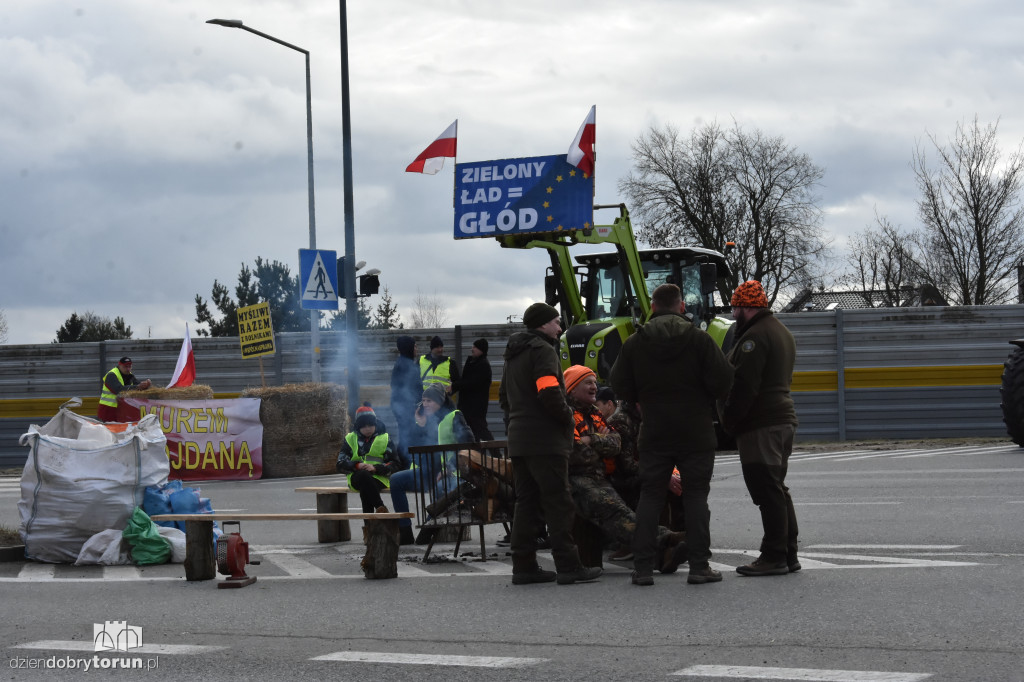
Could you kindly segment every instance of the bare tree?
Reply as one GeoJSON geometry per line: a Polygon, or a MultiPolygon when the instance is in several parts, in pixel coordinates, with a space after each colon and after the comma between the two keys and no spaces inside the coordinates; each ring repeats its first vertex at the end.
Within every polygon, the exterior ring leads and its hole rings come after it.
{"type": "Polygon", "coordinates": [[[639,239],[656,248],[687,244],[723,251],[730,240],[738,247],[727,255],[733,274],[724,284],[721,294],[727,298],[739,282],[749,279],[760,279],[772,303],[783,290],[795,290],[821,280],[831,251],[821,228],[822,216],[814,190],[824,176],[823,169],[785,143],[782,137],[770,137],[758,129],[748,133],[737,123],[727,132],[714,123],[696,128],[688,139],[682,141],[674,127],[654,128],[641,135],[633,145],[634,171],[618,184],[637,217],[639,239]]]}
{"type": "Polygon", "coordinates": [[[8,321],[4,310],[0,308],[0,344],[6,344],[8,339],[9,330],[8,321]]]}
{"type": "Polygon", "coordinates": [[[416,329],[445,327],[450,319],[447,308],[436,292],[429,296],[424,294],[417,287],[417,294],[413,302],[411,315],[411,328],[416,329]]]}
{"type": "Polygon", "coordinates": [[[849,242],[845,258],[852,271],[846,278],[847,282],[861,291],[865,302],[870,307],[896,307],[908,304],[909,294],[928,280],[921,264],[923,257],[920,242],[920,234],[907,232],[876,211],[874,227],[869,227],[853,236],[849,242]]]}
{"type": "Polygon", "coordinates": [[[976,116],[971,124],[958,123],[952,139],[943,147],[933,134],[926,133],[937,155],[935,166],[930,166],[925,150],[918,144],[911,164],[921,195],[917,205],[926,239],[926,270],[933,279],[949,281],[944,293],[951,303],[962,305],[1000,304],[1012,301],[1016,293],[1016,268],[1024,251],[1024,211],[1019,204],[1024,174],[1024,160],[1020,146],[1003,165],[997,139],[998,122],[981,127],[976,116]]]}

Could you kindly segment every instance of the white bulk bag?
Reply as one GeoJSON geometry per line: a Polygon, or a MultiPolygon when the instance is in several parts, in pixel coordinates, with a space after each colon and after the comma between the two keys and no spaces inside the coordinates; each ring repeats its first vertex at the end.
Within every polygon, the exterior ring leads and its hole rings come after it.
{"type": "Polygon", "coordinates": [[[134,508],[142,505],[145,486],[166,484],[170,465],[165,452],[166,439],[155,415],[149,415],[120,433],[113,432],[100,422],[71,412],[69,407],[82,404],[75,399],[62,405],[57,415],[41,428],[33,424],[18,442],[31,448],[21,479],[21,498],[19,502],[20,530],[27,557],[37,561],[56,563],[74,563],[87,540],[99,532],[110,529],[124,530],[134,508]]]}

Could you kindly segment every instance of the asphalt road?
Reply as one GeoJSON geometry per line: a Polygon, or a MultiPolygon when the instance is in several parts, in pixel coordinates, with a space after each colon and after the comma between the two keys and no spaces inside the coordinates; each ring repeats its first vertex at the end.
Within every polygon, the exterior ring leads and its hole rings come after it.
{"type": "MultiPolygon", "coordinates": [[[[880,450],[823,445],[793,456],[789,479],[800,519],[802,572],[781,577],[743,578],[733,571],[753,555],[760,536],[758,511],[748,500],[735,454],[720,454],[711,494],[713,560],[726,574],[722,584],[687,586],[685,571],[657,578],[652,589],[629,585],[629,568],[606,562],[606,575],[594,584],[511,586],[507,550],[494,546],[502,527],[487,526],[488,561],[450,554],[455,545],[441,545],[442,561],[422,563],[422,548],[403,548],[399,579],[372,582],[361,578],[359,544],[316,545],[315,524],[282,522],[243,524],[242,533],[262,563],[248,569],[258,583],[238,590],[217,589],[213,582],[186,583],[181,565],[113,568],[1,564],[3,679],[71,679],[139,676],[153,680],[202,679],[463,680],[719,680],[723,679],[876,680],[1024,680],[1022,616],[1024,577],[1024,451],[1006,442],[880,450]],[[116,654],[93,654],[94,624],[120,620],[144,630],[144,648],[116,654]],[[151,670],[81,670],[101,659],[130,663],[136,658],[151,670]],[[78,665],[74,671],[27,666],[78,665]]],[[[313,497],[291,492],[295,486],[331,482],[331,478],[200,484],[217,510],[294,511],[313,508],[313,497]]],[[[17,488],[0,483],[0,523],[16,524],[17,488]]],[[[461,549],[480,554],[477,531],[461,549]]]]}

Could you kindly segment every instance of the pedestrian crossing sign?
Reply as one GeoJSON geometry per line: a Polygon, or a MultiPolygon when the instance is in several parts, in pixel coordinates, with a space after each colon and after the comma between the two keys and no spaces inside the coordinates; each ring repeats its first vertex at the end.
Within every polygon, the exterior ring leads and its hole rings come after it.
{"type": "Polygon", "coordinates": [[[337,254],[334,250],[299,249],[299,264],[301,295],[300,300],[302,309],[329,310],[338,310],[337,254]]]}

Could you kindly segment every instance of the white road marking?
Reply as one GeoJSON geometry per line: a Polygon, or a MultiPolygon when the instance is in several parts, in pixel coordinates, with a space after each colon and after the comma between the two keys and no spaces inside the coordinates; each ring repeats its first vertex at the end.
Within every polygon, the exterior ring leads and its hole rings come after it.
{"type": "Polygon", "coordinates": [[[670,674],[681,676],[740,678],[759,680],[763,679],[812,681],[825,682],[916,682],[931,677],[932,673],[902,673],[875,671],[829,670],[748,666],[704,665],[696,665],[670,674]]]}
{"type": "Polygon", "coordinates": [[[18,581],[42,581],[54,579],[56,568],[56,564],[36,563],[25,563],[19,572],[18,581]]]}
{"type": "Polygon", "coordinates": [[[794,506],[852,506],[895,505],[901,505],[903,502],[893,501],[879,501],[873,502],[869,501],[859,502],[802,502],[798,500],[794,502],[794,506]]]}
{"type": "Polygon", "coordinates": [[[889,550],[952,550],[960,547],[963,545],[911,545],[889,544],[814,544],[806,547],[806,549],[869,549],[876,550],[880,549],[889,550]]]}
{"type": "Polygon", "coordinates": [[[273,554],[267,555],[267,559],[294,578],[325,578],[334,577],[330,573],[302,558],[293,554],[273,554]]]}
{"type": "Polygon", "coordinates": [[[442,577],[449,574],[439,573],[434,573],[418,567],[407,562],[398,562],[398,577],[403,578],[432,577],[442,577]]]}
{"type": "Polygon", "coordinates": [[[472,567],[477,570],[491,575],[512,576],[512,568],[511,564],[491,561],[485,562],[473,562],[472,567]]]}
{"type": "MultiPolygon", "coordinates": [[[[154,644],[150,643],[137,648],[132,649],[127,652],[112,652],[126,655],[139,654],[151,654],[186,655],[207,653],[227,649],[223,646],[195,645],[161,644],[154,644]]],[[[92,641],[86,640],[42,640],[16,645],[11,648],[74,651],[94,651],[94,645],[92,641]]]]}
{"type": "Polygon", "coordinates": [[[315,657],[309,660],[371,663],[454,666],[467,667],[510,668],[524,667],[546,662],[549,659],[514,657],[495,657],[425,654],[412,654],[377,652],[349,652],[337,652],[315,657]]]}
{"type": "Polygon", "coordinates": [[[133,565],[118,565],[114,566],[102,566],[102,579],[107,580],[137,580],[142,579],[142,575],[140,569],[133,565]]]}

